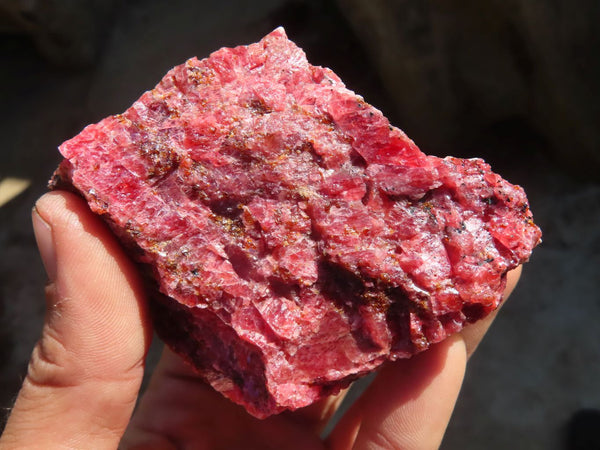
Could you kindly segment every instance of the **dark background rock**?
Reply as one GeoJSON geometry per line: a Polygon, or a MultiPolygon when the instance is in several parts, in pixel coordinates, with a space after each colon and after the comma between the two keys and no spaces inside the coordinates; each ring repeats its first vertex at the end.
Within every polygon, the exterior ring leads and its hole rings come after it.
{"type": "Polygon", "coordinates": [[[108,30],[114,7],[121,0],[0,0],[0,32],[7,34],[26,34],[32,39],[40,53],[49,61],[58,66],[75,67],[84,67],[96,63],[108,30]]]}
{"type": "MultiPolygon", "coordinates": [[[[113,20],[98,18],[105,26],[92,64],[83,69],[64,68],[41,54],[29,34],[0,27],[0,133],[2,137],[0,177],[15,176],[32,180],[29,190],[0,208],[0,409],[8,412],[24,375],[29,355],[42,327],[44,277],[30,223],[30,210],[60,159],[56,147],[89,123],[125,109],[145,90],[152,88],[168,68],[194,55],[202,58],[221,46],[255,42],[278,25],[284,25],[290,37],[303,47],[313,63],[330,66],[355,90],[408,132],[425,151],[460,156],[482,156],[509,181],[522,185],[528,194],[536,222],[544,232],[543,242],[524,269],[522,280],[469,364],[466,379],[442,449],[564,449],[564,429],[579,409],[600,409],[600,276],[600,177],[593,175],[584,180],[575,166],[592,173],[597,162],[598,60],[599,33],[591,27],[600,22],[596,5],[590,1],[522,0],[472,2],[415,0],[399,2],[376,22],[364,22],[365,29],[356,28],[359,8],[350,16],[350,0],[270,0],[214,2],[179,0],[130,0],[115,3],[113,20]],[[386,77],[379,69],[384,54],[397,59],[399,50],[416,62],[386,77]],[[380,48],[366,43],[365,35],[379,38],[380,48]],[[386,48],[385,33],[398,39],[386,48]],[[522,27],[534,23],[538,32],[522,27]],[[450,47],[456,56],[442,55],[450,47]],[[579,61],[571,67],[565,61],[579,61]]],[[[384,0],[356,1],[356,8],[384,6],[384,0]]],[[[150,366],[155,362],[161,347],[158,342],[151,353],[150,366]]]]}
{"type": "Polygon", "coordinates": [[[549,141],[548,151],[562,164],[566,164],[576,174],[597,178],[600,162],[600,35],[596,30],[600,14],[600,2],[593,0],[580,0],[573,2],[561,0],[375,0],[367,2],[359,0],[336,0],[367,50],[386,88],[394,100],[400,120],[409,135],[434,152],[445,152],[450,144],[455,147],[503,121],[519,121],[549,141]]]}

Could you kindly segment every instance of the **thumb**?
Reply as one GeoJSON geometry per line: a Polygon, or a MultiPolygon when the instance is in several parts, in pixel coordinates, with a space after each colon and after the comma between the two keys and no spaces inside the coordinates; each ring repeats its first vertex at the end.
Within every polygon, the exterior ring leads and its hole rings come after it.
{"type": "Polygon", "coordinates": [[[46,291],[47,309],[42,335],[32,354],[26,377],[0,442],[0,448],[116,448],[129,420],[136,401],[143,373],[144,360],[151,336],[144,305],[143,292],[134,268],[103,223],[90,213],[85,203],[73,194],[53,191],[39,199],[33,212],[34,229],[49,281],[46,291]]]}

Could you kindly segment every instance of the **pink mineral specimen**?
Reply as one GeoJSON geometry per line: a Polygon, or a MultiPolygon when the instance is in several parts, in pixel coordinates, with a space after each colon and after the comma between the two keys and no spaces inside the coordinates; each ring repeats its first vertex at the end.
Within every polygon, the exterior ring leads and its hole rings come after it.
{"type": "Polygon", "coordinates": [[[493,311],[501,300],[507,272],[528,259],[541,234],[534,224],[523,189],[501,179],[480,159],[439,158],[423,154],[413,142],[378,111],[348,89],[330,69],[309,65],[302,50],[289,40],[281,27],[256,44],[219,50],[203,61],[193,58],[169,71],[154,90],[147,92],[124,113],[103,119],[59,147],[65,159],[55,174],[54,187],[69,185],[86,198],[92,210],[103,217],[136,260],[150,268],[159,292],[153,300],[155,326],[166,343],[196,368],[199,374],[216,389],[258,417],[302,407],[338,390],[389,360],[410,357],[493,311]]]}

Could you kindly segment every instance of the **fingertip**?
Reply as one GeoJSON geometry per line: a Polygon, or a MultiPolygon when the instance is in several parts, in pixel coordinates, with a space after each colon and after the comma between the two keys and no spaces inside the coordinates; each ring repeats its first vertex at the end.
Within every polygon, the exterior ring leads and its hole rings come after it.
{"type": "Polygon", "coordinates": [[[522,265],[520,265],[507,273],[507,282],[505,290],[503,295],[503,299],[506,300],[511,294],[515,288],[521,276],[522,272],[522,265]]]}
{"type": "Polygon", "coordinates": [[[121,317],[128,318],[139,316],[135,323],[145,330],[145,341],[149,342],[152,332],[150,328],[144,287],[136,266],[131,261],[104,221],[90,210],[85,200],[73,193],[65,191],[53,191],[43,195],[36,203],[33,214],[34,226],[41,236],[40,250],[45,261],[55,259],[52,270],[57,278],[57,294],[62,297],[73,298],[83,298],[87,301],[73,305],[92,310],[99,317],[106,317],[106,324],[112,324],[121,317]],[[111,311],[116,317],[110,316],[111,311]]]}
{"type": "Polygon", "coordinates": [[[81,197],[71,192],[58,190],[48,192],[42,195],[36,202],[33,209],[34,213],[39,214],[42,219],[51,226],[58,220],[73,220],[74,218],[69,216],[71,212],[79,216],[93,215],[85,202],[81,197]]]}
{"type": "Polygon", "coordinates": [[[42,218],[38,210],[34,207],[32,211],[32,222],[34,233],[41,258],[49,280],[51,284],[56,279],[56,253],[51,225],[42,218]]]}

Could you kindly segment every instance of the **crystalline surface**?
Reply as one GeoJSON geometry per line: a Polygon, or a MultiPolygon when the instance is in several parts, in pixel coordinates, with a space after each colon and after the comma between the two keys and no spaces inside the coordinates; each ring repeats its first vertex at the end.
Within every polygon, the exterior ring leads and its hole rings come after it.
{"type": "Polygon", "coordinates": [[[346,88],[331,70],[310,65],[304,54],[279,28],[254,45],[220,50],[201,61],[194,58],[168,72],[156,88],[144,94],[128,111],[89,126],[59,148],[65,159],[55,175],[54,186],[71,185],[85,197],[93,211],[103,216],[137,261],[148,264],[161,293],[154,300],[155,325],[166,342],[194,366],[211,385],[258,417],[304,406],[339,389],[388,360],[410,357],[494,310],[500,302],[507,271],[526,261],[540,238],[522,189],[501,179],[481,160],[442,159],[423,154],[403,132],[392,126],[382,114],[346,88]]]}

